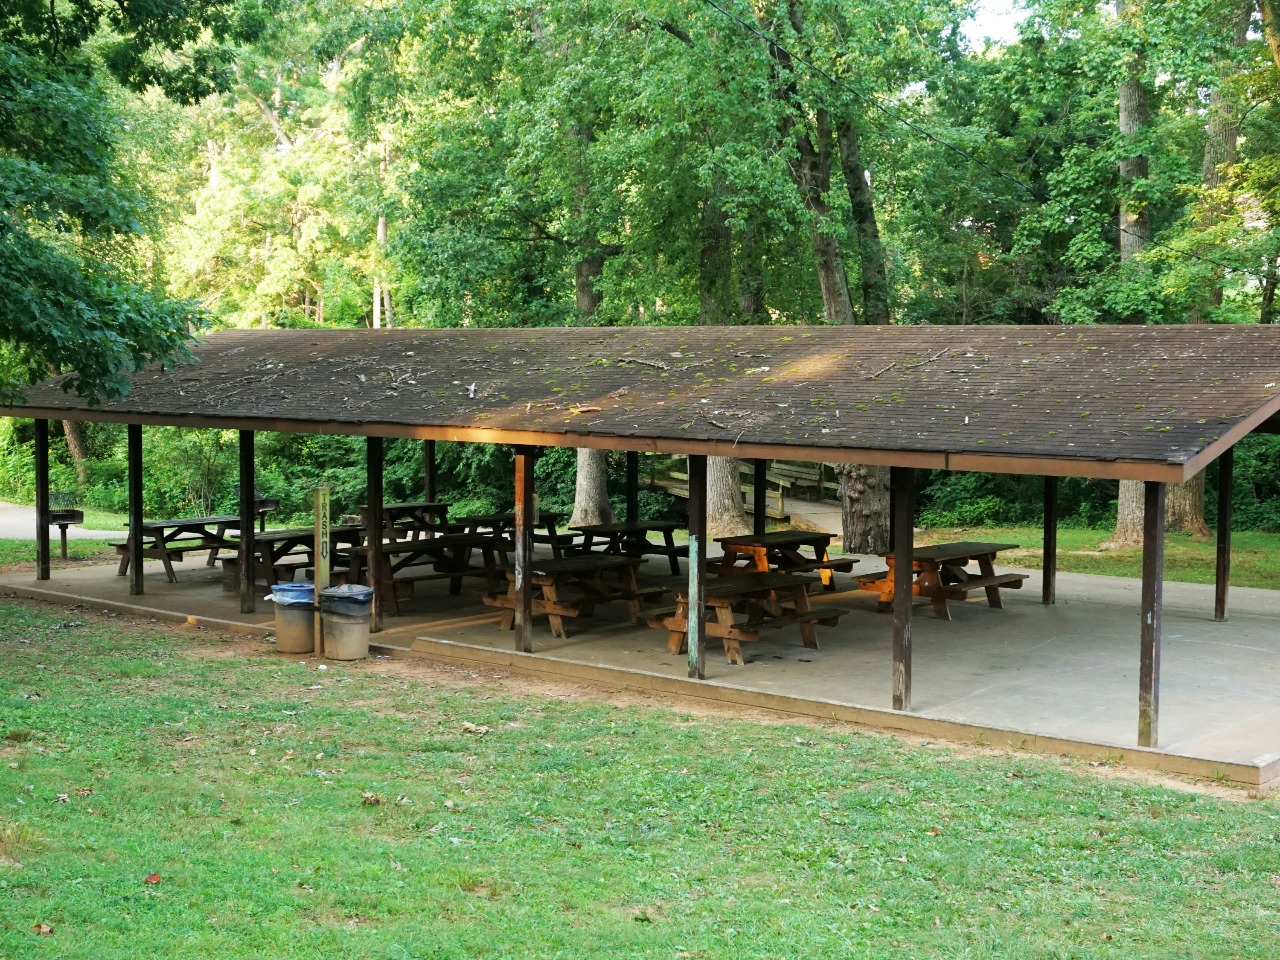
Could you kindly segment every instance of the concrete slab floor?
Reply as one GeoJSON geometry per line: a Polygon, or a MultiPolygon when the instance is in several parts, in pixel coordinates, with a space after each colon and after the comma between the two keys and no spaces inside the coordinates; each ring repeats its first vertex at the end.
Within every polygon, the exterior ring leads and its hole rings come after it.
{"type": "MultiPolygon", "coordinates": [[[[990,609],[982,598],[951,604],[953,620],[941,621],[921,602],[914,618],[913,715],[1127,749],[1136,744],[1139,583],[1133,580],[1077,574],[1059,574],[1056,606],[1040,604],[1037,572],[1022,590],[1004,590],[1004,610],[990,609]]],[[[1211,585],[1165,584],[1159,752],[1224,762],[1264,765],[1280,759],[1280,592],[1233,588],[1228,623],[1214,623],[1211,585]]],[[[891,615],[876,612],[874,595],[856,589],[847,575],[836,592],[815,595],[814,602],[853,608],[836,627],[818,627],[821,650],[806,649],[794,628],[770,632],[758,643],[744,645],[747,666],[727,665],[717,645],[707,651],[708,683],[728,688],[886,710],[890,707],[891,615]]],[[[222,591],[220,572],[196,556],[177,566],[179,583],[168,584],[158,563],[147,562],[144,597],[128,596],[128,578],[115,576],[114,565],[56,569],[51,580],[38,585],[29,572],[0,576],[0,588],[81,602],[137,607],[140,613],[262,629],[273,621],[272,605],[259,597],[257,614],[240,615],[237,594],[222,591]]],[[[589,620],[569,621],[569,639],[552,638],[543,619],[535,623],[535,653],[547,659],[636,671],[628,685],[643,685],[643,675],[681,679],[688,674],[684,656],[667,652],[665,632],[631,625],[622,604],[608,604],[589,620]]],[[[446,581],[422,583],[374,642],[409,651],[420,636],[493,650],[511,651],[513,635],[497,629],[498,611],[479,603],[480,580],[468,579],[460,596],[449,596],[446,581]]],[[[873,572],[868,562],[858,572],[873,572]]]]}

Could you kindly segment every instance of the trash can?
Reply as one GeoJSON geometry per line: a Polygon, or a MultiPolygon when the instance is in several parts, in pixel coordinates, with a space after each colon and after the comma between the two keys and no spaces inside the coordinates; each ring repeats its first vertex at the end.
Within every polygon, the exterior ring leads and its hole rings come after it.
{"type": "Polygon", "coordinates": [[[370,619],[373,595],[373,588],[356,584],[345,584],[320,590],[320,606],[324,629],[324,653],[327,658],[338,660],[355,660],[368,656],[370,619]]]}
{"type": "Polygon", "coordinates": [[[276,648],[280,653],[301,654],[313,652],[315,645],[314,618],[315,609],[314,596],[314,584],[309,582],[282,583],[273,586],[271,597],[275,604],[276,648]]]}

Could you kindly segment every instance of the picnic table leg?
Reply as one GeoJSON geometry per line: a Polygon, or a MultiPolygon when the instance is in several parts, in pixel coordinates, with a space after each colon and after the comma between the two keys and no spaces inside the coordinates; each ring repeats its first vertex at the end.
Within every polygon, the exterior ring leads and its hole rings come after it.
{"type": "MultiPolygon", "coordinates": [[[[819,574],[824,591],[831,592],[835,591],[834,571],[826,568],[819,569],[819,574]]],[[[828,549],[823,548],[821,549],[815,549],[815,558],[824,563],[828,562],[830,558],[828,549]]]]}
{"type": "Polygon", "coordinates": [[[162,540],[161,542],[160,557],[169,583],[177,583],[176,573],[173,568],[169,551],[169,544],[162,540]]]}
{"type": "Polygon", "coordinates": [[[892,604],[892,599],[894,591],[895,565],[895,559],[891,556],[885,558],[888,569],[886,575],[880,582],[880,589],[877,607],[877,612],[885,612],[889,610],[892,604]]]}
{"type": "MultiPolygon", "coordinates": [[[[984,578],[994,576],[995,574],[993,562],[994,554],[987,554],[977,558],[981,574],[984,578]]],[[[989,606],[993,608],[1002,608],[1002,601],[998,584],[984,588],[989,606]]]]}
{"type": "Polygon", "coordinates": [[[515,626],[515,610],[518,600],[514,579],[508,581],[508,587],[506,596],[509,603],[503,607],[500,619],[500,629],[505,630],[513,630],[515,626]]]}
{"type": "Polygon", "coordinates": [[[722,635],[722,640],[727,663],[745,666],[745,661],[741,651],[740,640],[736,637],[730,635],[734,626],[734,616],[731,604],[716,605],[716,622],[722,635]]]}
{"type": "Polygon", "coordinates": [[[117,576],[125,576],[128,574],[132,551],[127,541],[120,556],[117,572],[117,576]]]}
{"type": "MultiPolygon", "coordinates": [[[[453,551],[451,565],[454,571],[460,572],[468,568],[470,560],[470,548],[457,547],[453,551]]],[[[456,596],[461,594],[462,586],[462,578],[460,574],[450,579],[449,593],[456,596]]]]}
{"type": "Polygon", "coordinates": [[[392,569],[390,557],[384,555],[381,559],[380,574],[375,578],[377,582],[374,586],[379,602],[384,604],[392,616],[399,616],[400,612],[395,588],[394,573],[392,569]]]}
{"type": "Polygon", "coordinates": [[[916,561],[918,574],[916,578],[914,591],[917,595],[926,596],[930,599],[932,607],[939,619],[951,621],[940,565],[927,561],[916,561]]]}
{"type": "Polygon", "coordinates": [[[664,530],[664,539],[667,550],[672,576],[680,576],[679,561],[675,551],[674,532],[671,530],[664,530]]]}
{"type": "MultiPolygon", "coordinates": [[[[548,612],[548,619],[553,637],[567,639],[567,632],[563,616],[549,607],[548,612]]],[[[541,584],[541,598],[549,605],[559,606],[559,601],[557,587],[553,577],[548,577],[541,584]]],[[[539,584],[539,580],[535,580],[535,585],[539,584]]]]}
{"type": "MultiPolygon", "coordinates": [[[[673,629],[668,631],[667,648],[671,653],[678,655],[685,652],[687,635],[686,631],[673,629]]],[[[678,601],[673,619],[684,622],[687,626],[688,616],[688,601],[678,601]]]]}
{"type": "MultiPolygon", "coordinates": [[[[807,586],[802,584],[792,589],[792,595],[796,613],[802,615],[810,613],[811,609],[808,597],[807,586]]],[[[815,624],[811,621],[804,621],[799,624],[804,646],[815,649],[819,648],[815,624]]]]}
{"type": "Polygon", "coordinates": [[[645,625],[647,621],[642,611],[636,574],[634,568],[628,567],[619,572],[622,585],[628,596],[628,607],[632,622],[638,625],[645,625]]]}

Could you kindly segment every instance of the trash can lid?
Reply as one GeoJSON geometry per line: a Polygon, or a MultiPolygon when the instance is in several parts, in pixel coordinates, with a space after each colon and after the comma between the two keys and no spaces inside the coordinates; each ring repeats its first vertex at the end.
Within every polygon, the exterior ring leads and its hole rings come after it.
{"type": "Polygon", "coordinates": [[[371,600],[373,595],[373,588],[357,584],[342,584],[320,590],[321,598],[340,599],[354,601],[364,601],[371,600]]]}

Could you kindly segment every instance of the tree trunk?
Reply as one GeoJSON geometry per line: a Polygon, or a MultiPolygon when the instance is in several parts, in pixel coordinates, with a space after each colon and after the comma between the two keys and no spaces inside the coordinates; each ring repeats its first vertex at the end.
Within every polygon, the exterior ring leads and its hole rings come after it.
{"type": "Polygon", "coordinates": [[[86,464],[88,457],[79,421],[62,420],[62,424],[67,446],[78,482],[82,485],[89,483],[86,464]]]}
{"type": "Polygon", "coordinates": [[[889,292],[884,254],[875,213],[873,192],[860,153],[860,141],[857,129],[846,119],[837,128],[837,137],[842,169],[850,199],[853,225],[856,233],[862,283],[863,322],[869,324],[890,324],[889,292]]]}
{"type": "Polygon", "coordinates": [[[744,508],[740,476],[740,461],[735,458],[714,456],[708,457],[707,476],[707,503],[708,537],[734,536],[750,533],[751,527],[744,508]]]}
{"type": "Polygon", "coordinates": [[[739,270],[739,309],[742,322],[746,324],[755,324],[762,321],[765,307],[764,300],[764,267],[760,239],[759,225],[751,220],[740,233],[739,270]]]}
{"type": "MultiPolygon", "coordinates": [[[[1202,165],[1202,185],[1207,199],[1200,220],[1202,228],[1211,228],[1225,213],[1217,193],[1223,181],[1223,173],[1237,161],[1240,124],[1239,112],[1220,82],[1211,90],[1209,99],[1205,149],[1202,165]]],[[[1205,499],[1205,480],[1202,471],[1185,483],[1170,485],[1167,492],[1166,513],[1166,529],[1186,532],[1198,537],[1207,537],[1211,534],[1204,517],[1205,499]]],[[[1209,323],[1210,312],[1221,306],[1223,299],[1223,270],[1215,266],[1206,296],[1188,315],[1187,323],[1209,323]]],[[[1237,49],[1245,46],[1253,1],[1239,5],[1236,13],[1233,46],[1237,49]]]]}
{"type": "Polygon", "coordinates": [[[724,211],[713,196],[703,203],[701,217],[701,229],[702,243],[699,255],[700,322],[706,326],[732,323],[732,250],[733,234],[724,211]]]}
{"type": "MultiPolygon", "coordinates": [[[[574,504],[570,526],[612,522],[614,518],[609,500],[607,451],[579,447],[577,451],[577,466],[574,504]]],[[[575,266],[575,300],[579,322],[589,323],[601,304],[604,295],[596,288],[595,280],[603,274],[604,256],[597,243],[593,243],[575,266]]]]}
{"type": "MultiPolygon", "coordinates": [[[[1150,221],[1146,204],[1132,196],[1134,182],[1147,178],[1149,166],[1146,155],[1127,151],[1118,164],[1123,189],[1120,206],[1120,255],[1122,263],[1128,262],[1148,246],[1151,239],[1150,221]]],[[[1133,49],[1118,91],[1118,127],[1123,138],[1130,140],[1144,133],[1150,121],[1149,94],[1144,78],[1146,62],[1141,49],[1133,49]]],[[[1118,501],[1117,523],[1110,546],[1132,546],[1142,543],[1144,499],[1142,481],[1121,480],[1118,501]]],[[[1116,0],[1116,15],[1119,20],[1137,19],[1140,14],[1140,0],[1116,0]]],[[[1144,320],[1139,313],[1122,319],[1126,323],[1140,323],[1144,320]]]]}
{"type": "Polygon", "coordinates": [[[1112,539],[1103,545],[1104,548],[1127,547],[1141,544],[1143,540],[1144,486],[1142,481],[1120,480],[1117,510],[1117,525],[1112,539]]]}
{"type": "MultiPolygon", "coordinates": [[[[1132,196],[1135,182],[1147,179],[1149,164],[1146,154],[1126,152],[1118,164],[1123,190],[1120,207],[1120,252],[1123,263],[1143,251],[1151,242],[1151,228],[1147,203],[1132,196]]],[[[1149,91],[1145,81],[1146,58],[1142,49],[1134,49],[1125,69],[1125,74],[1118,91],[1118,127],[1123,138],[1131,140],[1144,134],[1150,122],[1149,91]]],[[[1121,20],[1138,20],[1141,12],[1140,0],[1116,0],[1116,15],[1121,20]]],[[[1133,315],[1124,322],[1142,323],[1141,315],[1133,315]]]]}
{"type": "Polygon", "coordinates": [[[608,455],[606,450],[578,448],[574,506],[569,526],[614,522],[614,517],[608,496],[608,455]]]}
{"type": "Polygon", "coordinates": [[[597,289],[595,281],[604,274],[604,253],[598,250],[582,257],[577,263],[575,269],[575,300],[579,321],[588,321],[594,316],[603,300],[603,293],[597,289]]]}
{"type": "Polygon", "coordinates": [[[1259,0],[1258,6],[1262,19],[1265,40],[1277,69],[1280,69],[1280,5],[1272,0],[1259,0]]]}
{"type": "Polygon", "coordinates": [[[379,278],[375,277],[373,283],[372,308],[372,327],[375,329],[381,329],[381,310],[382,306],[381,287],[381,283],[379,278]]]}
{"type": "Polygon", "coordinates": [[[827,319],[838,324],[850,324],[855,322],[839,240],[833,235],[822,231],[820,223],[826,219],[825,204],[821,204],[820,221],[811,228],[811,240],[824,308],[824,314],[827,319]]]}
{"type": "Polygon", "coordinates": [[[1274,258],[1269,262],[1264,276],[1259,317],[1259,323],[1264,324],[1273,323],[1275,297],[1278,283],[1280,279],[1280,258],[1274,258]]]}
{"type": "Polygon", "coordinates": [[[888,467],[847,464],[835,464],[834,468],[839,478],[839,495],[842,506],[842,530],[845,552],[877,554],[889,548],[889,516],[890,488],[888,467]]]}

